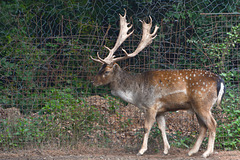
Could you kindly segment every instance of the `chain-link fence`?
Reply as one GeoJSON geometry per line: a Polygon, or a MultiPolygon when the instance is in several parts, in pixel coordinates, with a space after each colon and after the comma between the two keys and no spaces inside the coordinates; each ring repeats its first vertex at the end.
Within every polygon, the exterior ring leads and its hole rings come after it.
{"type": "MultiPolygon", "coordinates": [[[[81,142],[89,144],[104,144],[104,146],[119,145],[136,147],[140,145],[143,132],[143,120],[144,114],[136,107],[126,103],[115,97],[111,96],[107,86],[94,88],[91,83],[92,78],[98,71],[99,65],[90,60],[89,55],[95,57],[98,51],[101,57],[107,56],[104,46],[113,47],[119,32],[119,15],[124,13],[123,7],[127,10],[127,19],[134,27],[134,34],[125,41],[121,47],[130,52],[136,48],[141,38],[141,24],[138,19],[148,20],[149,14],[153,19],[153,23],[160,27],[158,35],[150,46],[133,58],[120,62],[120,66],[128,71],[137,73],[149,70],[162,69],[187,69],[193,68],[209,70],[222,76],[227,86],[227,91],[222,106],[223,110],[213,109],[219,125],[217,134],[216,147],[221,148],[239,149],[239,83],[240,57],[239,53],[240,31],[240,14],[237,13],[239,5],[239,1],[191,1],[150,1],[146,0],[136,1],[84,1],[39,1],[35,3],[31,1],[18,1],[14,2],[2,1],[0,11],[1,34],[0,103],[0,138],[1,148],[6,148],[53,145],[62,146],[68,145],[75,146],[81,142]]],[[[192,145],[197,134],[198,126],[195,117],[181,111],[167,114],[167,130],[170,142],[180,147],[192,145]]],[[[154,126],[151,135],[150,145],[162,145],[159,130],[154,126]]],[[[124,55],[120,49],[115,53],[119,56],[124,55]]]]}

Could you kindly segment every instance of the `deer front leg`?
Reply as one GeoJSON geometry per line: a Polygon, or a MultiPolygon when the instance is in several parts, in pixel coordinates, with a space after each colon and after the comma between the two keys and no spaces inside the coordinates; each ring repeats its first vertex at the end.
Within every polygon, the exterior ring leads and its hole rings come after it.
{"type": "Polygon", "coordinates": [[[168,150],[170,149],[170,146],[167,139],[166,132],[166,127],[165,118],[163,114],[163,113],[159,114],[157,116],[157,121],[159,129],[161,130],[163,142],[164,144],[164,154],[168,154],[168,150]]]}
{"type": "Polygon", "coordinates": [[[143,155],[146,150],[147,150],[148,140],[149,134],[152,127],[156,119],[156,114],[157,112],[155,108],[151,108],[147,110],[145,118],[144,133],[144,137],[142,146],[137,155],[143,155]]]}

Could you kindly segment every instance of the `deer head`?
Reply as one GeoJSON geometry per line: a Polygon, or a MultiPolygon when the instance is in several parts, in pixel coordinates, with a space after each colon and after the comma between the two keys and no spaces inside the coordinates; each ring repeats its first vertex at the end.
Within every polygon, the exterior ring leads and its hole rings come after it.
{"type": "Polygon", "coordinates": [[[130,58],[135,56],[140,52],[147,46],[152,43],[152,40],[157,36],[156,34],[159,27],[156,25],[154,30],[153,33],[149,33],[151,32],[152,23],[152,19],[149,15],[150,21],[151,22],[147,23],[145,21],[141,21],[143,30],[142,34],[142,38],[137,48],[134,52],[129,54],[125,49],[122,49],[123,53],[124,51],[125,56],[121,57],[115,57],[114,53],[129,36],[133,34],[134,30],[129,33],[128,34],[129,31],[132,27],[132,25],[129,26],[129,24],[126,19],[126,10],[124,9],[125,10],[125,14],[123,16],[119,13],[120,19],[120,29],[118,37],[116,42],[113,48],[112,49],[108,48],[110,47],[104,46],[109,52],[108,56],[106,58],[102,59],[97,52],[97,59],[96,59],[91,56],[90,57],[92,60],[98,62],[102,64],[102,66],[99,71],[94,80],[93,82],[94,86],[105,85],[111,82],[116,74],[116,72],[121,70],[121,69],[116,62],[130,58]]]}

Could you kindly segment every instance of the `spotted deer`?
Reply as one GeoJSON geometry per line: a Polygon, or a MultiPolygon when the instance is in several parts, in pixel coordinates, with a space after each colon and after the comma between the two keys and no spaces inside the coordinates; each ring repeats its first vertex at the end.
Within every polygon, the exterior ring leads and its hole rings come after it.
{"type": "Polygon", "coordinates": [[[165,122],[164,113],[169,111],[184,110],[188,110],[195,113],[200,126],[199,136],[194,146],[188,153],[189,156],[197,153],[208,129],[208,145],[207,150],[203,153],[203,157],[207,157],[213,153],[216,130],[216,122],[213,117],[211,111],[212,107],[216,102],[218,107],[225,92],[225,88],[223,80],[217,75],[211,72],[197,69],[175,70],[162,70],[150,71],[133,75],[123,70],[116,62],[130,58],[135,56],[147,46],[152,43],[152,40],[157,36],[156,34],[159,27],[156,25],[152,34],[151,32],[152,22],[151,16],[149,24],[142,20],[142,38],[136,50],[129,54],[126,50],[122,49],[125,54],[123,57],[115,57],[114,54],[119,47],[133,32],[128,33],[132,26],[127,23],[126,16],[126,9],[124,16],[120,15],[120,29],[118,37],[114,47],[111,50],[108,46],[104,46],[109,52],[108,56],[102,59],[97,52],[97,59],[90,57],[93,61],[100,62],[102,66],[93,81],[93,86],[110,85],[112,95],[119,97],[125,101],[145,110],[145,121],[144,125],[145,129],[142,146],[137,155],[142,155],[147,149],[148,138],[151,128],[156,120],[161,131],[164,147],[164,154],[168,154],[170,147],[167,138],[165,128],[165,122]]]}

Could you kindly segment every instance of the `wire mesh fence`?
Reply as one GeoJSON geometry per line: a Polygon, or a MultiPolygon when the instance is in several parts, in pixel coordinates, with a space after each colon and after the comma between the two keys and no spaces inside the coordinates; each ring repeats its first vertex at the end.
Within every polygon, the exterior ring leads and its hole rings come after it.
{"type": "MultiPolygon", "coordinates": [[[[158,34],[153,43],[134,58],[120,62],[119,65],[126,70],[134,73],[138,73],[149,70],[164,69],[189,69],[193,68],[209,70],[222,76],[225,80],[227,87],[227,92],[222,105],[223,110],[213,109],[219,125],[216,143],[217,148],[239,149],[239,130],[232,130],[239,127],[237,123],[239,111],[239,67],[240,57],[239,53],[240,14],[234,12],[238,11],[239,2],[231,1],[190,1],[138,1],[134,2],[124,1],[68,1],[64,2],[40,1],[33,5],[30,1],[20,1],[13,3],[5,1],[1,2],[1,37],[0,120],[1,149],[10,149],[16,147],[25,148],[31,146],[44,146],[48,144],[60,146],[70,145],[75,146],[81,142],[89,144],[100,144],[105,146],[118,145],[138,147],[142,141],[144,113],[134,106],[126,103],[115,97],[111,96],[107,86],[94,88],[91,83],[92,78],[97,72],[100,66],[91,61],[89,56],[95,56],[98,51],[101,57],[106,56],[106,51],[103,46],[113,47],[119,32],[119,20],[118,13],[123,14],[126,7],[129,22],[133,24],[134,34],[125,41],[121,47],[130,52],[135,50],[141,38],[141,24],[138,19],[148,20],[148,15],[152,16],[154,24],[160,27],[158,34]]],[[[182,111],[167,114],[167,131],[171,142],[179,147],[192,145],[198,130],[196,118],[182,111]]],[[[161,146],[160,131],[154,126],[151,136],[150,145],[157,145],[161,146]]],[[[119,49],[116,54],[120,57],[124,53],[119,49]]]]}

